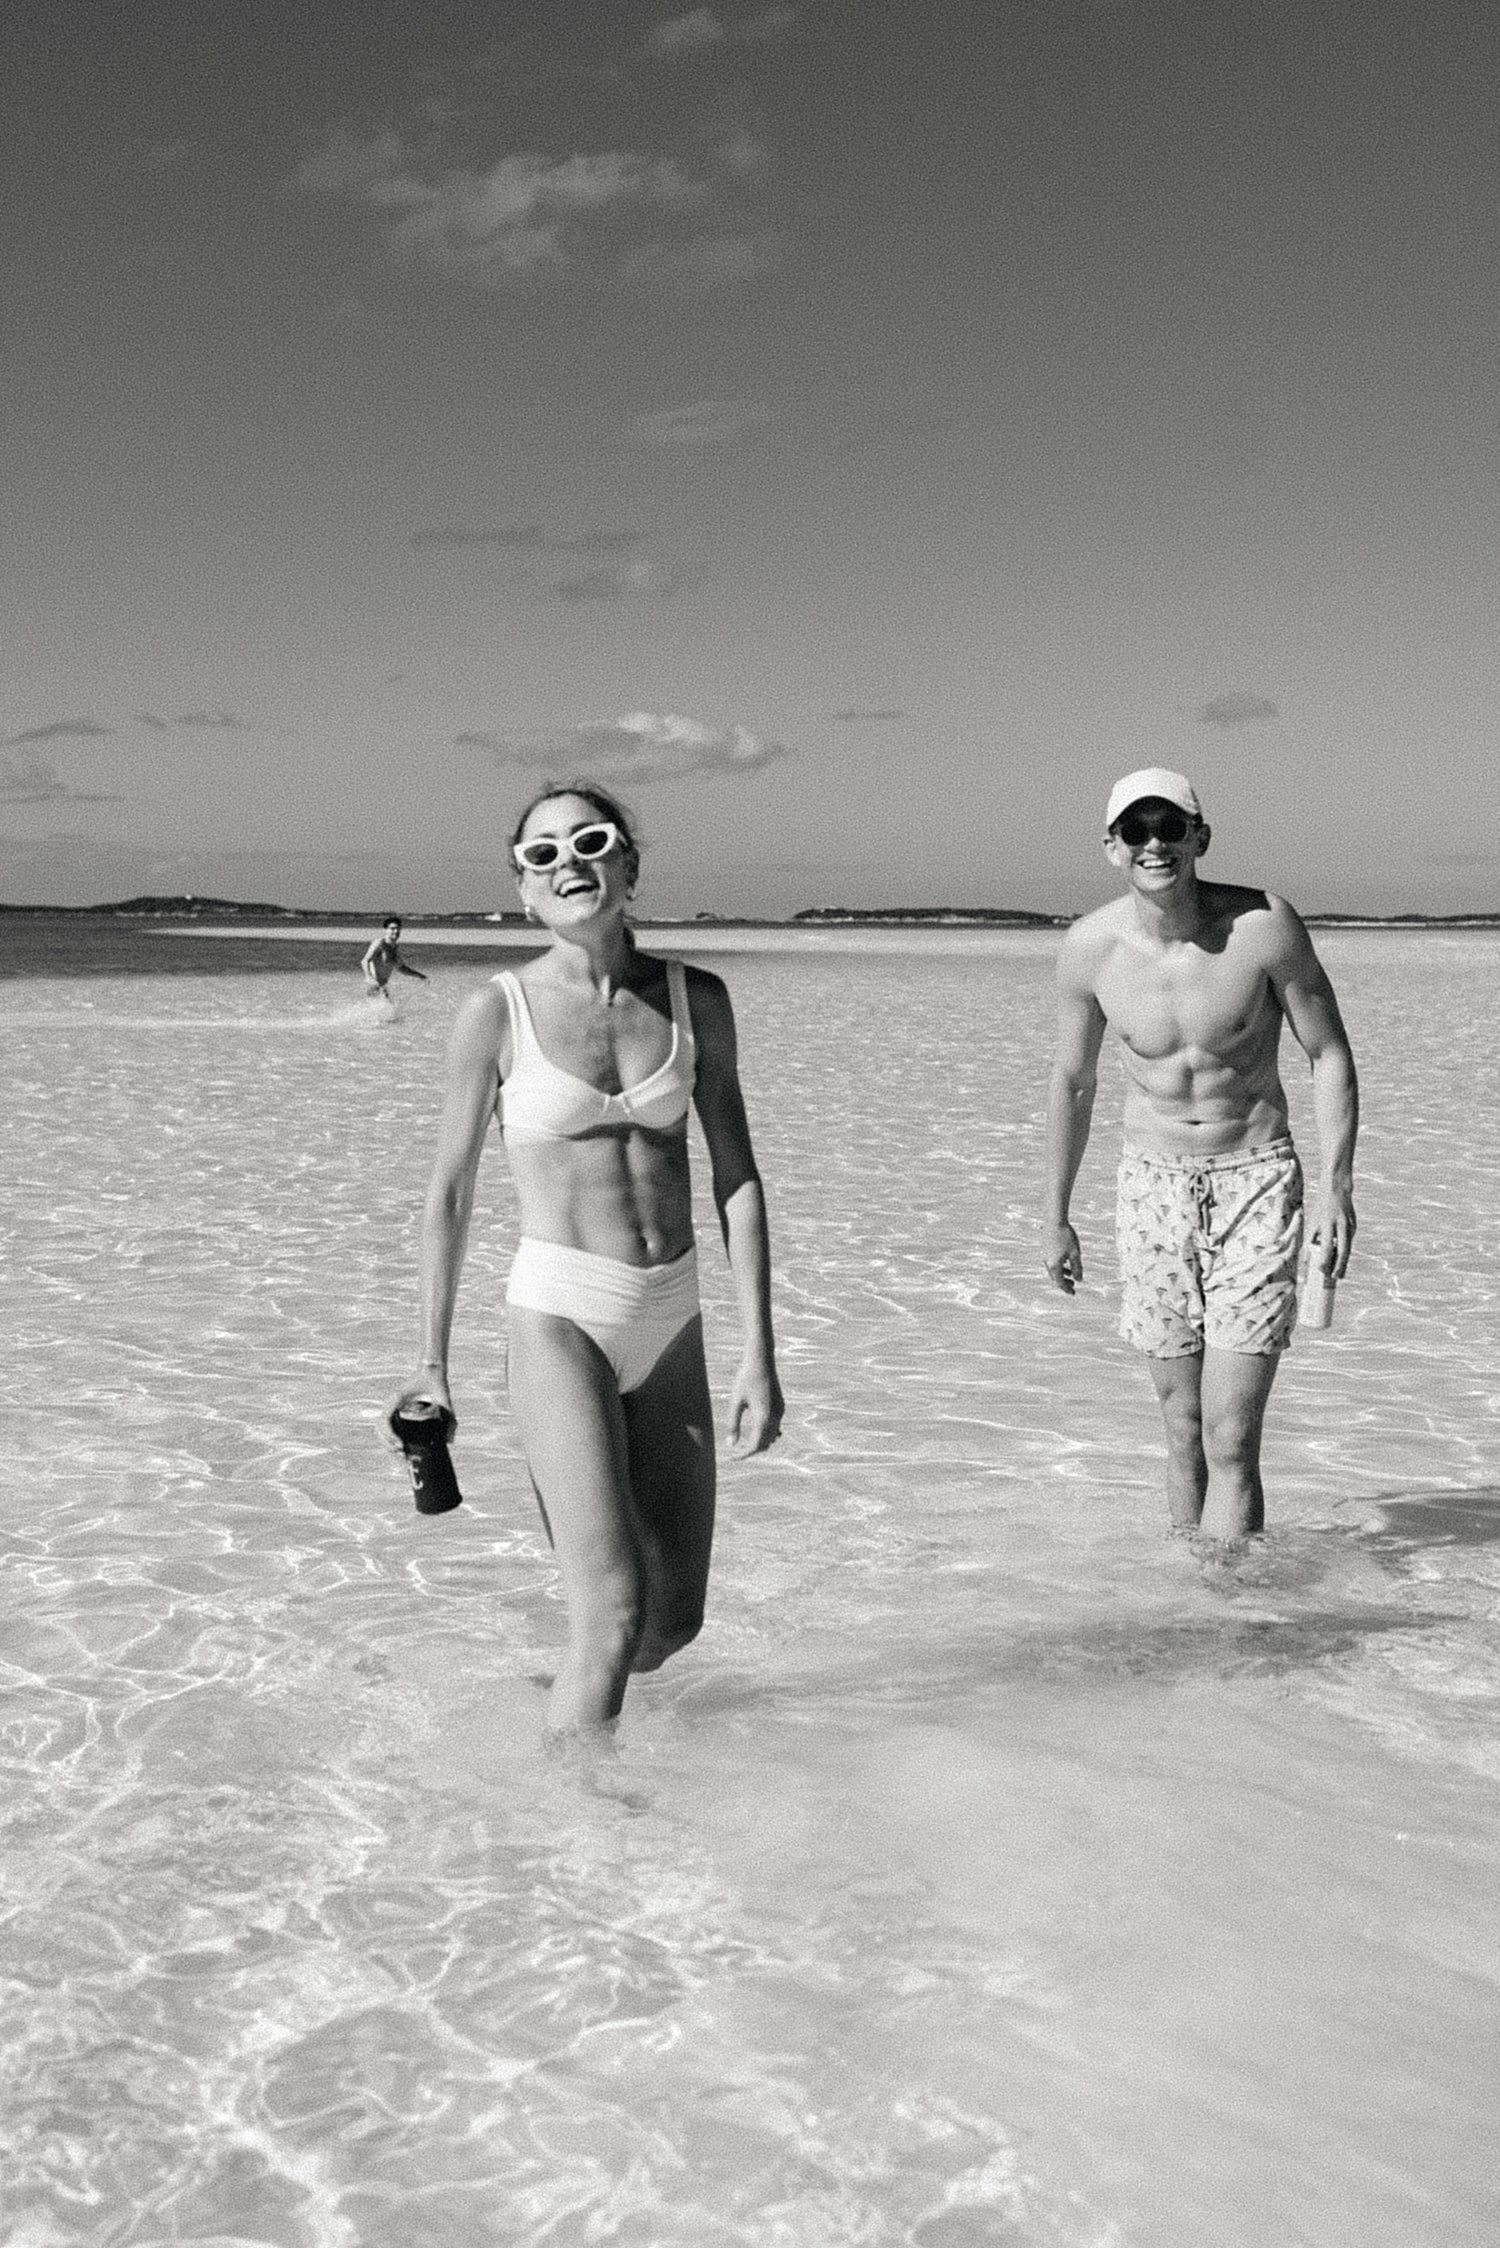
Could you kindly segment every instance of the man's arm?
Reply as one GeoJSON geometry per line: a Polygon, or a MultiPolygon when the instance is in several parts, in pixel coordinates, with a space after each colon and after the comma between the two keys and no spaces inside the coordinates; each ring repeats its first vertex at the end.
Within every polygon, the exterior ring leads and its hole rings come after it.
{"type": "Polygon", "coordinates": [[[1072,930],[1063,942],[1058,964],[1058,1043],[1049,1089],[1047,1121],[1047,1187],[1043,1226],[1045,1266],[1055,1285],[1071,1296],[1083,1275],[1080,1243],[1069,1219],[1070,1197],[1088,1140],[1097,1083],[1098,1061],[1107,1022],[1093,990],[1093,963],[1072,930]]]}
{"type": "Polygon", "coordinates": [[[402,974],[424,981],[428,979],[424,972],[415,969],[398,956],[394,964],[402,974]]]}
{"type": "Polygon", "coordinates": [[[1322,1269],[1336,1279],[1344,1277],[1357,1228],[1353,1199],[1353,1166],[1358,1124],[1358,1084],[1352,1053],[1333,989],[1303,922],[1283,899],[1270,900],[1275,924],[1275,954],[1269,970],[1272,984],[1293,1034],[1311,1062],[1314,1112],[1319,1143],[1320,1171],[1312,1234],[1322,1269]]]}

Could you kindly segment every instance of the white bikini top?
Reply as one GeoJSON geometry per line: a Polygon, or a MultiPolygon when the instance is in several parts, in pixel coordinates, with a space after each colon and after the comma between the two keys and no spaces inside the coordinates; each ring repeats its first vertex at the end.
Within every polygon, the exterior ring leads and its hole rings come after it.
{"type": "Polygon", "coordinates": [[[656,1130],[668,1129],[686,1118],[695,1082],[695,1044],[687,997],[685,968],[675,960],[666,967],[672,1022],[672,1042],[666,1059],[644,1081],[615,1093],[604,1091],[552,1062],[540,1046],[523,986],[512,972],[504,971],[494,978],[505,994],[512,1032],[512,1064],[502,1086],[501,1125],[505,1140],[515,1143],[566,1140],[604,1129],[636,1125],[656,1130]]]}

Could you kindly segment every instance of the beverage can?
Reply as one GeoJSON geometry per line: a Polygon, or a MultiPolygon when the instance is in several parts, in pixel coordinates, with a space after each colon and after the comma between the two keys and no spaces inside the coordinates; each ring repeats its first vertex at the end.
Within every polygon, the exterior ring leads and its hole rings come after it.
{"type": "Polygon", "coordinates": [[[1313,1255],[1308,1260],[1299,1310],[1299,1324],[1308,1329],[1327,1329],[1331,1324],[1333,1313],[1335,1282],[1331,1274],[1324,1271],[1313,1255]]]}

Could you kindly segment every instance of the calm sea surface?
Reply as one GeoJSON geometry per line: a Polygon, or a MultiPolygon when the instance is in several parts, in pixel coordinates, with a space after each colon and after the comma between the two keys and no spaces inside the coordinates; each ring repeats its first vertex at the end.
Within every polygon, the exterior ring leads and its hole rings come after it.
{"type": "MultiPolygon", "coordinates": [[[[362,947],[239,944],[0,921],[6,1280],[0,2138],[5,2248],[585,2248],[1033,2248],[1492,2248],[1500,2228],[1500,1651],[1500,1117],[1500,937],[1329,932],[1318,940],[1344,998],[1366,1086],[1358,1255],[1328,1335],[1298,1342],[1279,1377],[1266,1449],[1271,1535],[1239,1559],[1212,1561],[1166,1537],[1157,1413],[1144,1374],[1113,1335],[1111,1205],[1119,1088],[1103,1095],[1078,1207],[1090,1282],[1073,1305],[1045,1288],[1035,1229],[1054,938],[1021,934],[897,953],[715,956],[737,1000],[748,1101],[771,1197],[788,1436],[768,1460],[727,1467],[709,1624],[696,1647],[632,1693],[614,1751],[584,1761],[543,1753],[541,1688],[562,1636],[558,1590],[505,1413],[500,1298],[516,1226],[498,1145],[486,1156],[454,1352],[464,1509],[422,1520],[375,1437],[379,1412],[414,1353],[416,1226],[453,1010],[497,958],[430,951],[388,1029],[358,992],[362,947]]],[[[710,1357],[722,1391],[733,1337],[729,1286],[704,1202],[710,1357]]],[[[1305,1070],[1288,1055],[1298,1135],[1312,1147],[1305,1070]]]]}

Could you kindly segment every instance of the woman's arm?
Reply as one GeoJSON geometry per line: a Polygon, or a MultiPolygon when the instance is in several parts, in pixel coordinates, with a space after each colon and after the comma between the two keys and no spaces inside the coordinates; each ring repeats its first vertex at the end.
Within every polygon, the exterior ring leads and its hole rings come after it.
{"type": "Polygon", "coordinates": [[[506,1020],[503,998],[493,986],[485,986],[465,1003],[459,1014],[449,1047],[447,1087],[433,1168],[423,1209],[420,1256],[421,1364],[409,1389],[452,1411],[447,1365],[451,1326],[467,1239],[478,1163],[500,1085],[500,1038],[506,1020]]]}
{"type": "Polygon", "coordinates": [[[742,1327],[742,1355],[729,1400],[727,1432],[732,1449],[743,1457],[766,1450],[778,1437],[785,1407],[775,1365],[770,1294],[770,1252],[764,1194],[753,1151],[738,1072],[736,1035],[731,1002],[721,979],[703,970],[688,970],[688,990],[698,1055],[694,1101],[707,1143],[712,1173],[712,1188],[736,1290],[742,1327]]]}

